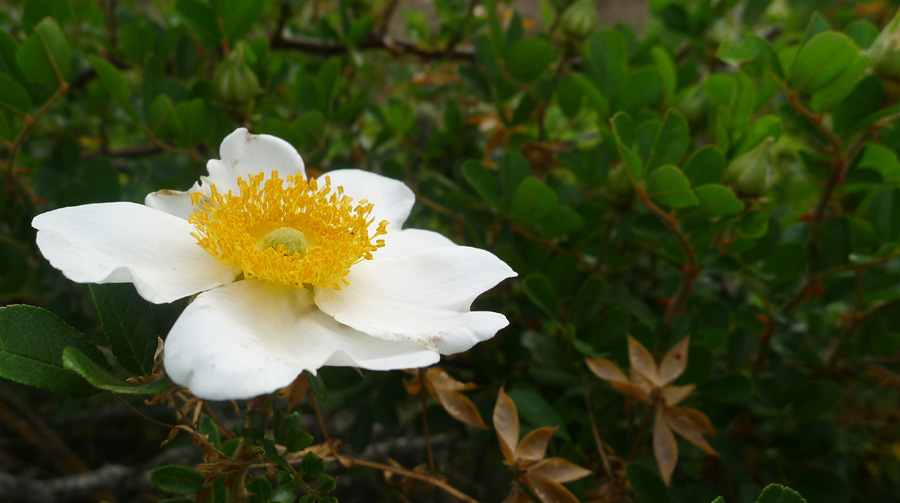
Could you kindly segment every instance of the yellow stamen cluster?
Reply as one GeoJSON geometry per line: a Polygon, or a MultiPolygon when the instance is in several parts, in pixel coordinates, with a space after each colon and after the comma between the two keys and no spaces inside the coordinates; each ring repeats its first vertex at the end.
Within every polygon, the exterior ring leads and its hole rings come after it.
{"type": "Polygon", "coordinates": [[[381,221],[373,235],[369,236],[369,227],[375,220],[370,217],[373,205],[364,199],[353,205],[353,199],[344,194],[343,187],[332,188],[329,176],[321,187],[315,179],[305,180],[298,174],[282,179],[274,171],[268,180],[263,173],[250,176],[248,181],[238,178],[239,194],[221,194],[213,184],[209,198],[198,192],[190,194],[196,209],[188,221],[197,227],[193,235],[200,246],[223,262],[240,268],[246,277],[255,277],[298,287],[339,288],[350,283],[345,278],[354,263],[373,258],[372,253],[384,245],[383,239],[374,239],[386,233],[387,221],[381,221]]]}

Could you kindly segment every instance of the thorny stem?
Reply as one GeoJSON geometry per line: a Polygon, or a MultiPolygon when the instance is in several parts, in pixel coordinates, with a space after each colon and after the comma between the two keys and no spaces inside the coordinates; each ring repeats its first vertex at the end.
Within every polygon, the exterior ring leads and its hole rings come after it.
{"type": "Polygon", "coordinates": [[[436,471],[432,447],[430,438],[427,413],[426,388],[425,384],[426,378],[424,368],[418,370],[420,385],[420,394],[421,399],[423,422],[423,428],[430,470],[431,474],[434,475],[436,471]]]}
{"type": "Polygon", "coordinates": [[[656,407],[652,406],[648,406],[647,411],[642,421],[642,423],[634,444],[630,453],[627,460],[629,463],[633,461],[636,455],[641,442],[645,434],[648,427],[650,418],[652,414],[656,407]]]}

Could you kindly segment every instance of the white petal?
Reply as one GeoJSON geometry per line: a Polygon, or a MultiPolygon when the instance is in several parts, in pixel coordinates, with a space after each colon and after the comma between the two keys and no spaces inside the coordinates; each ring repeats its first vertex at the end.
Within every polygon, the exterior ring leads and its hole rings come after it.
{"type": "Polygon", "coordinates": [[[188,387],[198,397],[209,399],[236,399],[247,398],[274,391],[290,383],[303,370],[315,371],[324,365],[351,366],[380,370],[426,366],[438,361],[440,355],[417,344],[386,341],[368,336],[340,324],[316,308],[309,291],[255,279],[248,279],[201,294],[189,305],[173,327],[165,343],[165,366],[167,374],[177,383],[188,387]]]}
{"type": "Polygon", "coordinates": [[[222,263],[197,245],[195,238],[189,235],[195,228],[184,220],[139,204],[120,202],[85,205],[54,210],[35,217],[31,225],[38,230],[37,243],[41,251],[50,263],[72,281],[84,283],[134,283],[139,294],[152,303],[166,303],[231,282],[241,271],[222,263]]]}
{"type": "Polygon", "coordinates": [[[267,177],[276,170],[282,178],[292,175],[305,174],[304,162],[293,146],[281,139],[270,135],[252,135],[244,128],[239,128],[225,138],[220,145],[220,160],[210,160],[207,165],[209,176],[204,179],[205,183],[203,188],[208,192],[208,184],[215,184],[220,192],[226,193],[230,190],[237,192],[238,188],[236,180],[260,173],[266,173],[267,177]]]}
{"type": "Polygon", "coordinates": [[[210,185],[215,184],[220,193],[238,192],[237,178],[242,177],[247,180],[248,175],[253,175],[263,172],[268,176],[276,170],[282,178],[297,174],[305,175],[304,162],[293,146],[281,139],[270,135],[252,135],[244,128],[239,128],[225,138],[220,145],[221,160],[214,159],[207,162],[208,176],[202,178],[203,184],[196,183],[187,191],[162,190],[146,195],[145,202],[146,206],[186,219],[195,209],[191,202],[191,192],[200,192],[207,196],[210,196],[210,185]]]}
{"type": "Polygon", "coordinates": [[[456,244],[441,234],[436,232],[418,229],[406,229],[404,230],[392,229],[382,238],[385,240],[385,246],[374,252],[375,260],[406,256],[428,249],[440,247],[457,246],[456,244]]]}
{"type": "Polygon", "coordinates": [[[409,215],[415,200],[415,196],[412,190],[402,182],[373,173],[359,170],[337,170],[326,173],[322,178],[329,175],[333,187],[342,186],[345,193],[356,201],[367,200],[373,204],[372,216],[375,220],[373,227],[385,219],[389,222],[388,230],[400,230],[409,215]]]}
{"type": "Polygon", "coordinates": [[[405,257],[376,259],[355,264],[346,278],[351,283],[340,290],[315,289],[315,300],[320,309],[333,316],[336,320],[362,332],[388,340],[415,341],[444,354],[465,351],[478,342],[491,338],[508,323],[503,315],[491,312],[469,312],[471,304],[476,297],[505,279],[517,275],[506,264],[489,252],[469,247],[445,246],[426,249],[405,257]]]}
{"type": "MultiPolygon", "coordinates": [[[[199,183],[195,183],[193,187],[187,191],[180,191],[165,189],[148,194],[145,198],[145,205],[149,207],[178,217],[186,220],[193,212],[195,208],[191,201],[191,192],[200,191],[199,183]]],[[[209,195],[209,190],[207,186],[205,194],[209,195]]]]}

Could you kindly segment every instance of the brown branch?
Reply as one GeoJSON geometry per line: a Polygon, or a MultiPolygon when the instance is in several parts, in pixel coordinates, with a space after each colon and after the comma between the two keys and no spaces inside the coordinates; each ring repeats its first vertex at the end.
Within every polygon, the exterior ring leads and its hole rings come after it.
{"type": "Polygon", "coordinates": [[[436,471],[429,430],[427,411],[427,396],[425,383],[426,379],[424,368],[419,368],[418,372],[419,376],[419,380],[421,384],[420,389],[420,393],[422,409],[423,423],[424,434],[430,470],[433,476],[436,472],[436,471]]]}
{"type": "Polygon", "coordinates": [[[666,309],[664,320],[667,324],[671,324],[681,311],[689,298],[701,270],[697,262],[693,247],[688,240],[687,236],[680,230],[677,219],[657,206],[651,201],[642,187],[635,182],[634,187],[639,200],[668,226],[675,236],[680,246],[684,251],[687,261],[687,265],[681,266],[682,280],[676,293],[666,309]]]}
{"type": "Polygon", "coordinates": [[[479,503],[474,499],[443,481],[433,477],[397,467],[375,462],[359,459],[346,455],[340,455],[338,460],[342,465],[350,467],[359,466],[372,468],[397,474],[409,478],[424,482],[441,489],[456,498],[467,503],[479,503]]]}
{"type": "MultiPolygon", "coordinates": [[[[425,60],[446,59],[469,61],[474,60],[474,49],[470,47],[455,48],[451,51],[447,52],[437,49],[426,48],[405,40],[395,40],[387,36],[368,35],[355,49],[362,50],[387,50],[398,55],[411,55],[425,60]]],[[[279,33],[275,33],[270,40],[273,49],[285,49],[318,54],[327,57],[345,54],[350,51],[350,47],[342,43],[328,42],[317,39],[305,37],[286,37],[279,33]]]]}

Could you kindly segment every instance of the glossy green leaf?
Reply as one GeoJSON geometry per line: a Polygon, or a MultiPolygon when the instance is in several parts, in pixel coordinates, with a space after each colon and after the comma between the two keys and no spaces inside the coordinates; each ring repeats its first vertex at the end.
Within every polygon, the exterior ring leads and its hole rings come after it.
{"type": "Polygon", "coordinates": [[[579,74],[573,74],[571,77],[572,81],[578,85],[582,93],[587,97],[589,102],[593,105],[601,117],[606,117],[609,112],[609,106],[607,100],[597,87],[587,78],[579,74]]]}
{"type": "Polygon", "coordinates": [[[16,53],[16,61],[20,69],[31,81],[52,88],[58,87],[61,81],[68,81],[71,71],[71,50],[66,39],[57,22],[51,18],[45,18],[19,47],[16,53]]]}
{"type": "Polygon", "coordinates": [[[744,205],[735,195],[730,189],[718,184],[708,184],[694,188],[694,193],[699,201],[699,205],[695,208],[691,208],[684,211],[684,218],[709,218],[738,213],[743,209],[744,205]]]}
{"type": "Polygon", "coordinates": [[[536,226],[540,235],[546,238],[554,238],[564,236],[578,231],[582,229],[584,225],[584,219],[574,210],[566,206],[558,205],[545,217],[536,226]]]}
{"type": "Polygon", "coordinates": [[[257,0],[223,0],[222,5],[223,29],[225,38],[232,44],[238,39],[245,37],[250,30],[257,22],[264,11],[265,3],[257,0]]]}
{"type": "Polygon", "coordinates": [[[647,67],[627,74],[617,87],[612,101],[611,110],[615,112],[624,111],[634,114],[644,108],[658,103],[662,96],[662,80],[658,70],[653,67],[647,67]]]}
{"type": "Polygon", "coordinates": [[[692,187],[721,182],[725,167],[725,159],[720,150],[714,146],[706,146],[692,153],[684,165],[683,172],[688,179],[692,187]]]}
{"type": "Polygon", "coordinates": [[[186,304],[184,301],[171,304],[153,304],[140,297],[133,285],[125,283],[93,284],[90,288],[103,328],[104,334],[115,357],[124,368],[133,375],[150,375],[153,367],[154,355],[158,345],[158,338],[164,338],[186,304]]]}
{"type": "Polygon", "coordinates": [[[665,102],[672,105],[677,87],[677,74],[675,62],[666,50],[661,47],[657,46],[652,49],[652,55],[662,83],[665,102]]]}
{"type": "Polygon", "coordinates": [[[744,238],[751,239],[756,239],[765,235],[768,230],[769,222],[769,214],[759,211],[753,211],[743,216],[737,228],[738,235],[744,238]]]}
{"type": "MultiPolygon", "coordinates": [[[[216,21],[217,17],[212,8],[206,3],[199,0],[179,0],[175,5],[175,10],[186,23],[198,40],[206,47],[211,49],[219,46],[220,36],[219,26],[216,21]]],[[[232,28],[234,30],[237,25],[236,23],[232,28]]]]}
{"type": "MultiPolygon", "coordinates": [[[[582,86],[573,76],[568,76],[559,81],[555,91],[556,100],[559,106],[568,119],[572,119],[577,116],[581,108],[584,96],[582,86]]],[[[592,85],[588,80],[588,84],[592,85]]]]}
{"type": "Polygon", "coordinates": [[[771,484],[765,488],[757,500],[757,503],[806,503],[805,499],[801,497],[799,493],[789,488],[776,484],[771,484]]]}
{"type": "Polygon", "coordinates": [[[649,198],[655,202],[674,208],[683,208],[697,205],[701,203],[691,190],[689,181],[677,166],[666,165],[648,174],[646,191],[649,198]]]}
{"type": "Polygon", "coordinates": [[[756,147],[765,140],[771,137],[775,142],[780,138],[782,131],[782,121],[778,116],[772,115],[765,115],[754,122],[733,148],[732,157],[736,158],[756,147]]]}
{"type": "Polygon", "coordinates": [[[724,41],[717,51],[716,56],[724,62],[734,65],[740,65],[746,62],[762,58],[770,70],[776,75],[781,78],[784,76],[781,64],[776,53],[767,40],[756,35],[750,34],[746,34],[738,44],[728,40],[724,41]]]}
{"type": "Polygon", "coordinates": [[[524,279],[523,284],[526,294],[531,301],[551,317],[558,318],[558,300],[553,285],[547,277],[541,274],[532,274],[524,279]]]}
{"type": "Polygon", "coordinates": [[[876,193],[872,198],[869,204],[869,218],[874,228],[876,240],[880,243],[896,241],[900,236],[900,189],[896,188],[884,188],[876,193]]]}
{"type": "Polygon", "coordinates": [[[587,44],[585,62],[587,73],[600,89],[603,96],[611,97],[626,74],[627,54],[625,43],[620,34],[610,29],[605,29],[597,32],[587,44]]]}
{"type": "Polygon", "coordinates": [[[184,130],[175,108],[169,96],[164,94],[160,94],[154,99],[149,108],[147,120],[150,131],[154,134],[162,138],[168,138],[183,136],[184,130]]]}
{"type": "Polygon", "coordinates": [[[19,45],[10,33],[0,27],[0,62],[5,67],[7,72],[18,82],[28,82],[27,78],[20,69],[16,60],[16,55],[19,45]]]}
{"type": "Polygon", "coordinates": [[[690,145],[690,136],[687,122],[683,116],[673,109],[669,109],[656,137],[651,154],[647,162],[646,168],[648,173],[652,173],[657,168],[664,165],[679,166],[690,145]]]}
{"type": "Polygon", "coordinates": [[[75,347],[67,347],[63,353],[63,365],[66,369],[75,371],[96,388],[123,394],[157,394],[167,390],[171,383],[165,380],[159,380],[150,384],[140,384],[128,382],[123,378],[118,377],[108,370],[98,365],[75,347]]]}
{"type": "Polygon", "coordinates": [[[63,368],[62,357],[65,348],[71,346],[86,354],[96,364],[109,369],[109,364],[95,346],[81,334],[48,311],[34,306],[13,305],[0,308],[0,377],[25,384],[77,397],[88,396],[95,391],[81,378],[63,368]]]}
{"type": "Polygon", "coordinates": [[[500,197],[497,188],[497,180],[494,172],[485,167],[482,162],[471,160],[465,163],[462,168],[463,175],[479,196],[495,208],[499,208],[501,205],[500,197]]]}
{"type": "Polygon", "coordinates": [[[0,107],[20,115],[30,115],[32,110],[32,102],[30,96],[25,88],[6,74],[0,73],[0,107]]]}
{"type": "Polygon", "coordinates": [[[543,40],[536,38],[526,38],[518,42],[510,51],[505,61],[506,67],[512,77],[521,82],[532,82],[556,59],[557,54],[550,44],[543,40]]]}
{"type": "Polygon", "coordinates": [[[790,85],[795,92],[812,93],[822,89],[840,77],[851,67],[860,55],[860,51],[848,36],[833,32],[825,32],[812,37],[800,50],[794,60],[790,72],[790,85]]]}
{"type": "Polygon", "coordinates": [[[190,468],[174,465],[166,465],[153,470],[150,476],[151,481],[156,488],[169,493],[178,494],[195,494],[203,491],[204,487],[205,477],[190,468]]]}
{"type": "Polygon", "coordinates": [[[519,223],[526,226],[534,225],[549,215],[557,205],[558,197],[553,191],[537,178],[529,176],[520,184],[515,193],[513,204],[513,218],[519,223]]]}
{"type": "Polygon", "coordinates": [[[117,103],[134,122],[139,122],[138,113],[130,101],[127,82],[120,72],[109,62],[97,56],[89,55],[88,60],[97,72],[98,76],[106,89],[117,103]]]}
{"type": "Polygon", "coordinates": [[[193,148],[201,141],[203,136],[206,132],[206,105],[204,100],[199,98],[191,100],[180,102],[175,108],[179,123],[183,126],[183,136],[178,139],[181,146],[188,148],[193,148]]]}

